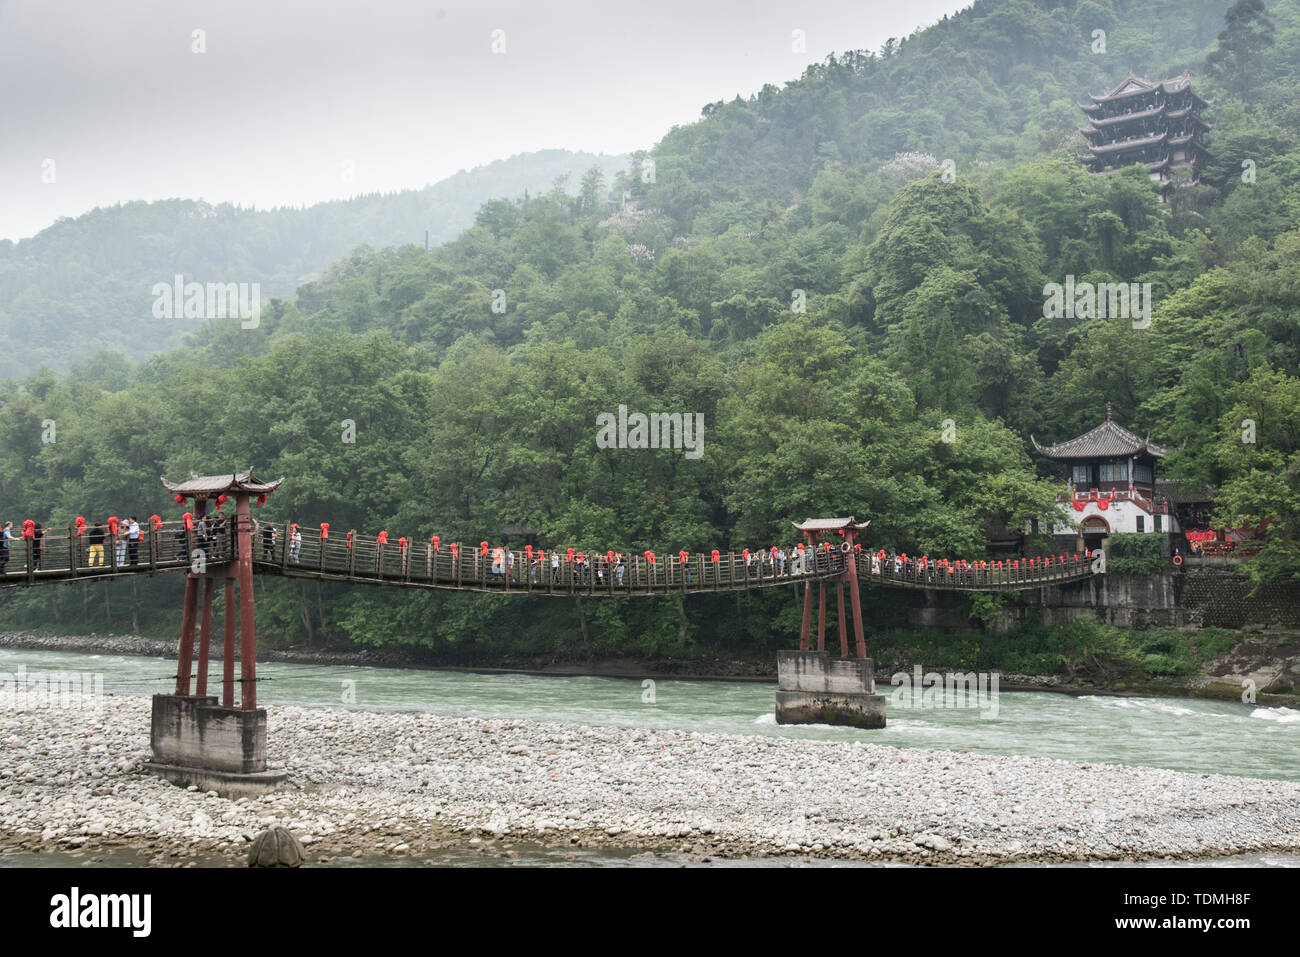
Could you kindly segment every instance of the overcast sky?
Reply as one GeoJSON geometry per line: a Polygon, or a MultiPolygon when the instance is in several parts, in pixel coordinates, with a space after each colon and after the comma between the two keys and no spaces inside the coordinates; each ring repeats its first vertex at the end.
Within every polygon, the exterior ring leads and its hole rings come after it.
{"type": "Polygon", "coordinates": [[[704,103],[755,93],[765,82],[781,85],[833,51],[872,49],[969,5],[970,0],[610,0],[539,0],[474,3],[455,0],[0,0],[0,239],[28,237],[59,218],[121,201],[181,197],[265,207],[306,204],[363,193],[421,187],[459,171],[526,151],[556,148],[615,154],[651,147],[672,125],[693,122],[704,103]],[[793,50],[795,30],[804,31],[805,52],[793,50]]]}

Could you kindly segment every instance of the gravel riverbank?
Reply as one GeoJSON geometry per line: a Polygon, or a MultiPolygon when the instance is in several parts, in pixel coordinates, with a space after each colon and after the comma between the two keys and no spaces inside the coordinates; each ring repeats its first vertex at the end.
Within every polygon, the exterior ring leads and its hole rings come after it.
{"type": "Polygon", "coordinates": [[[99,708],[0,712],[0,851],[131,846],[172,864],[200,854],[240,856],[248,839],[270,824],[283,824],[304,839],[313,860],[380,854],[407,855],[455,846],[508,855],[511,841],[567,846],[616,846],[717,856],[791,854],[906,862],[983,864],[1017,860],[1138,859],[1300,849],[1300,784],[1035,758],[893,748],[879,745],[382,712],[283,707],[269,709],[269,755],[273,765],[288,766],[292,788],[262,798],[233,800],[176,787],[139,770],[148,755],[149,698],[109,695],[99,708]]]}

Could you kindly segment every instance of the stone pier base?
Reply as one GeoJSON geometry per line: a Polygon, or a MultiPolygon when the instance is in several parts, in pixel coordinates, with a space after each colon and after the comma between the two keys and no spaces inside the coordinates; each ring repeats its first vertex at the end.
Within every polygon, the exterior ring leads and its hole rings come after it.
{"type": "Polygon", "coordinates": [[[153,699],[151,734],[152,761],[146,763],[146,769],[180,786],[196,785],[200,790],[214,790],[226,797],[261,795],[283,784],[287,776],[285,772],[268,771],[266,767],[267,722],[265,709],[247,710],[217,706],[217,698],[158,694],[153,699]]]}
{"type": "Polygon", "coordinates": [[[875,693],[873,659],[830,658],[827,652],[778,651],[778,690],[776,694],[775,715],[778,724],[806,724],[817,723],[882,729],[886,724],[886,697],[875,693]]]}

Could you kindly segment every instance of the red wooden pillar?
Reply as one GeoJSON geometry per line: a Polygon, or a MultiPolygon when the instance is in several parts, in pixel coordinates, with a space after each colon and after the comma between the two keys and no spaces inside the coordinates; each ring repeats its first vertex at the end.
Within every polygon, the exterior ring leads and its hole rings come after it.
{"type": "Polygon", "coordinates": [[[192,573],[187,573],[183,610],[182,626],[178,654],[176,694],[188,696],[190,692],[190,683],[193,653],[195,622],[197,611],[198,576],[192,573]]]}
{"type": "Polygon", "coordinates": [[[807,581],[805,585],[804,606],[803,611],[800,642],[800,651],[807,651],[808,649],[811,624],[812,581],[807,581]]]}
{"type": "Polygon", "coordinates": [[[849,527],[846,531],[846,539],[850,546],[848,554],[848,581],[853,618],[857,658],[866,659],[865,637],[863,629],[859,589],[856,565],[856,551],[853,547],[855,535],[855,530],[849,527]]]}
{"type": "Polygon", "coordinates": [[[215,582],[212,576],[208,575],[204,577],[204,590],[200,623],[200,635],[198,669],[196,683],[196,695],[201,697],[207,695],[207,685],[210,649],[212,606],[215,582]]]}
{"type": "Polygon", "coordinates": [[[235,657],[235,604],[234,573],[232,565],[227,573],[224,590],[224,643],[222,707],[233,708],[234,663],[235,657]]]}
{"type": "Polygon", "coordinates": [[[252,527],[250,509],[250,494],[241,490],[237,495],[238,565],[241,618],[240,626],[241,708],[247,710],[256,710],[255,639],[252,558],[252,527]]]}
{"type": "Polygon", "coordinates": [[[837,581],[836,586],[838,610],[838,630],[840,642],[840,649],[841,657],[848,657],[848,646],[845,613],[843,581],[837,581]]]}
{"type": "Polygon", "coordinates": [[[826,591],[824,582],[819,582],[817,651],[821,652],[825,650],[826,603],[826,591]]]}

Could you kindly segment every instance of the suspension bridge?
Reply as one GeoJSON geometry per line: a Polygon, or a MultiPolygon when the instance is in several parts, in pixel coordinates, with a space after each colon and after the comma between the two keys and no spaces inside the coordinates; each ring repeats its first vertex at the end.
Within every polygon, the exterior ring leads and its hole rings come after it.
{"type": "Polygon", "coordinates": [[[806,539],[782,558],[776,549],[674,553],[524,549],[460,542],[391,540],[385,531],[373,536],[333,532],[327,522],[308,529],[294,522],[253,521],[252,506],[263,504],[284,480],[262,482],[250,471],[163,483],[178,505],[192,505],[178,522],[151,515],[146,521],[90,526],[82,518],[60,529],[38,529],[34,521],[25,522],[0,571],[0,587],[53,585],[175,573],[185,577],[175,694],[154,696],[153,733],[154,769],[177,783],[215,784],[229,790],[277,781],[265,768],[266,711],[257,707],[253,575],[449,591],[596,598],[685,595],[804,585],[799,652],[810,652],[815,584],[817,609],[816,652],[825,653],[828,582],[836,586],[841,658],[850,658],[845,596],[850,600],[856,657],[870,680],[859,585],[954,591],[1017,591],[1087,579],[1094,573],[1090,562],[1077,556],[1029,560],[958,562],[905,561],[880,553],[864,553],[856,539],[871,524],[850,518],[808,519],[793,526],[806,539]],[[221,705],[207,692],[214,592],[218,581],[224,584],[224,645],[221,705]],[[233,519],[220,513],[233,500],[233,519]]]}

